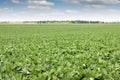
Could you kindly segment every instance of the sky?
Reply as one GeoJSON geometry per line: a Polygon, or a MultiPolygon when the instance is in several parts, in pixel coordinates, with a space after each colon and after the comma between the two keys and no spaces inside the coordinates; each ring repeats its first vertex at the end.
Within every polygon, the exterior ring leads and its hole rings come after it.
{"type": "Polygon", "coordinates": [[[36,21],[53,20],[57,20],[61,21],[66,20],[84,20],[101,21],[109,22],[116,21],[120,21],[120,0],[0,0],[0,21],[36,21]]]}

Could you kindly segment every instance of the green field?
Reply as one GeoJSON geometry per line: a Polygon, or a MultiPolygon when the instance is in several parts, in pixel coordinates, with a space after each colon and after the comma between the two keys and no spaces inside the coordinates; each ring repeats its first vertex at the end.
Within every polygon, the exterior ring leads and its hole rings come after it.
{"type": "Polygon", "coordinates": [[[120,24],[0,24],[0,80],[120,80],[120,24]]]}

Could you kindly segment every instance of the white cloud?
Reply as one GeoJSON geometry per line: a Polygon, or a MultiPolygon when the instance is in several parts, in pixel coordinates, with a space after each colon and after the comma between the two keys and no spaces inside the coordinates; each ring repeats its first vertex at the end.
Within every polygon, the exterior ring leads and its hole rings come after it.
{"type": "Polygon", "coordinates": [[[28,3],[31,4],[35,5],[48,6],[53,6],[54,4],[54,3],[46,1],[47,0],[36,0],[32,1],[34,0],[29,0],[28,3]]]}
{"type": "Polygon", "coordinates": [[[107,6],[103,5],[86,5],[83,7],[90,9],[91,9],[94,8],[92,9],[97,8],[105,8],[107,6]]]}
{"type": "MultiPolygon", "coordinates": [[[[75,4],[79,4],[83,5],[81,9],[74,9],[76,8],[69,9],[71,8],[64,10],[60,10],[56,8],[51,8],[54,6],[54,2],[51,2],[47,0],[26,0],[24,3],[26,6],[24,6],[24,9],[27,8],[26,10],[17,12],[15,11],[14,11],[11,13],[7,12],[11,9],[7,8],[1,8],[0,11],[0,21],[31,21],[48,20],[90,20],[107,21],[120,21],[120,11],[117,9],[111,9],[106,7],[106,5],[119,4],[119,1],[117,0],[103,0],[105,1],[101,0],[71,0],[71,3],[70,0],[63,0],[66,2],[75,4]],[[98,8],[102,8],[103,9],[98,9],[98,8]],[[42,9],[43,10],[38,10],[38,9],[42,9]],[[35,10],[35,11],[32,10],[36,9],[35,10]],[[48,10],[45,10],[46,9],[48,10]]],[[[15,1],[20,1],[18,2],[23,4],[22,0],[12,0],[15,1]]],[[[15,2],[17,3],[19,3],[17,2],[15,2]]]]}
{"type": "Polygon", "coordinates": [[[27,6],[28,9],[36,9],[38,7],[34,6],[27,6]]]}
{"type": "Polygon", "coordinates": [[[64,13],[73,14],[77,14],[79,12],[75,10],[71,10],[69,9],[64,11],[66,12],[64,13]]]}
{"type": "Polygon", "coordinates": [[[21,2],[18,0],[10,0],[13,2],[11,3],[19,4],[21,2]]]}
{"type": "Polygon", "coordinates": [[[46,10],[50,9],[51,7],[40,6],[36,6],[31,5],[27,6],[28,9],[33,10],[39,9],[46,10]]]}
{"type": "Polygon", "coordinates": [[[70,3],[81,4],[79,3],[84,4],[82,3],[87,4],[119,4],[120,2],[119,0],[70,0],[72,1],[68,0],[62,0],[62,1],[70,3]]]}
{"type": "Polygon", "coordinates": [[[52,2],[50,2],[46,0],[27,0],[23,2],[24,1],[16,0],[11,0],[11,2],[17,4],[21,4],[19,3],[27,5],[28,10],[29,9],[33,9],[31,10],[36,9],[50,9],[53,5],[54,7],[54,3],[52,2]]]}
{"type": "Polygon", "coordinates": [[[62,11],[58,10],[54,11],[54,10],[52,11],[51,9],[51,12],[47,13],[34,13],[33,11],[29,12],[25,12],[13,13],[9,14],[5,15],[7,14],[0,15],[0,21],[32,21],[47,20],[91,20],[96,21],[94,20],[101,21],[107,21],[105,22],[114,21],[120,21],[120,11],[116,10],[108,10],[104,11],[104,10],[100,12],[97,13],[93,12],[82,11],[66,10],[62,11]]]}
{"type": "Polygon", "coordinates": [[[104,8],[108,5],[111,5],[120,4],[120,0],[70,0],[72,1],[68,0],[61,0],[64,2],[73,4],[82,5],[83,7],[94,8],[104,8]]]}
{"type": "Polygon", "coordinates": [[[8,8],[1,8],[0,11],[0,13],[2,13],[10,11],[10,9],[8,8]]]}
{"type": "Polygon", "coordinates": [[[33,0],[35,1],[31,0],[28,0],[28,8],[31,9],[50,9],[53,5],[54,7],[54,3],[53,2],[49,2],[46,0],[33,0]]]}
{"type": "Polygon", "coordinates": [[[68,0],[62,0],[62,1],[70,3],[79,4],[80,2],[80,0],[70,0],[72,1],[68,0]]]}

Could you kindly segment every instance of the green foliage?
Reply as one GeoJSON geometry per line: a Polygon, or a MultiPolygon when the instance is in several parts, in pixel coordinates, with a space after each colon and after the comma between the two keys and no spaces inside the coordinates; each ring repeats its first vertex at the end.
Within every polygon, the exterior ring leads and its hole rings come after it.
{"type": "Polygon", "coordinates": [[[51,25],[53,24],[0,24],[0,80],[120,80],[120,76],[119,78],[120,72],[120,25],[118,24],[66,24],[60,24],[62,25],[57,24],[51,25]]]}

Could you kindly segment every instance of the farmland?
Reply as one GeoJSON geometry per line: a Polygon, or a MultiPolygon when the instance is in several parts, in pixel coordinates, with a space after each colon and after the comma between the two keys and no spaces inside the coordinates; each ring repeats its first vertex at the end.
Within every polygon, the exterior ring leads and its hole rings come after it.
{"type": "Polygon", "coordinates": [[[0,80],[120,80],[120,28],[120,24],[0,24],[0,80]]]}

